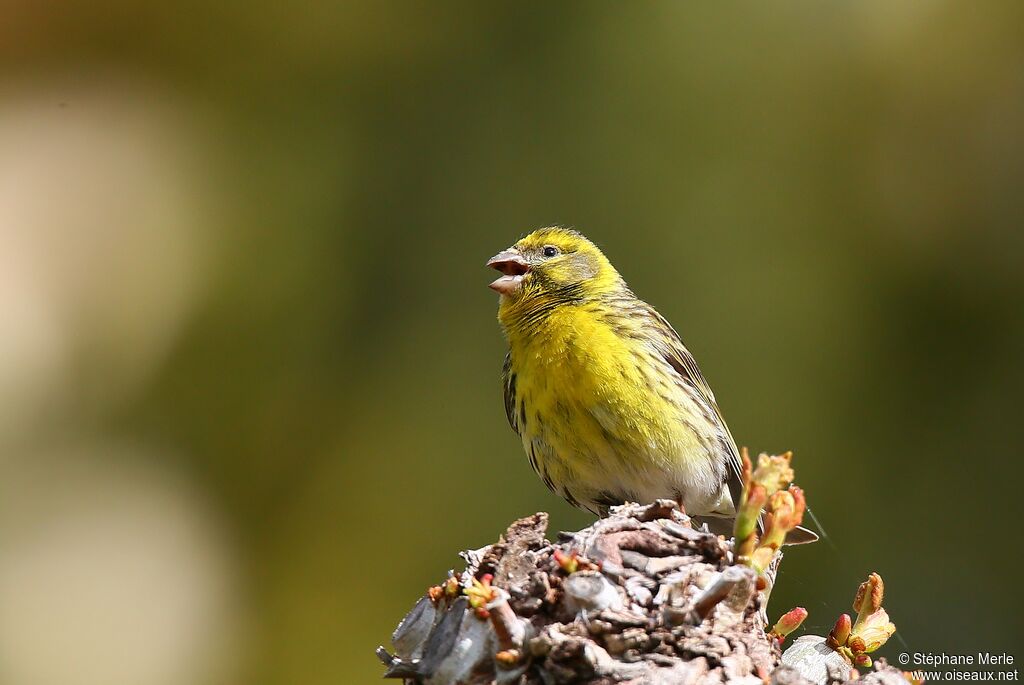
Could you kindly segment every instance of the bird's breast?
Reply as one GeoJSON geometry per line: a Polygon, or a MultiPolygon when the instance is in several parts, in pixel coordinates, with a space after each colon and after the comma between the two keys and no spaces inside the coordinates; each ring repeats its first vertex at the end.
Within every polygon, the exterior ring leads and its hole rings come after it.
{"type": "Polygon", "coordinates": [[[671,369],[644,338],[631,331],[622,331],[586,313],[574,312],[536,332],[518,348],[512,345],[512,367],[517,379],[517,410],[528,417],[522,429],[524,440],[543,440],[560,454],[569,456],[577,469],[598,462],[607,467],[611,461],[627,468],[631,462],[672,459],[698,447],[698,430],[687,430],[687,396],[671,369]]]}
{"type": "Polygon", "coordinates": [[[713,441],[720,430],[697,405],[693,395],[642,331],[621,329],[597,317],[576,312],[535,331],[525,340],[510,339],[510,364],[516,379],[516,413],[524,446],[534,466],[548,486],[571,501],[596,502],[605,498],[645,500],[661,497],[682,497],[691,505],[704,508],[706,499],[716,497],[724,475],[713,441]]]}

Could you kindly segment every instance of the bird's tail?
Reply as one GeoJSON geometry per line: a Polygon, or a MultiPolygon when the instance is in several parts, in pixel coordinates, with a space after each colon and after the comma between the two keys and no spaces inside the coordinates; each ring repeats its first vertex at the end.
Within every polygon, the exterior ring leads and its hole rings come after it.
{"type": "Polygon", "coordinates": [[[806,527],[798,526],[787,534],[784,545],[795,545],[812,543],[819,540],[819,535],[806,527]]]}

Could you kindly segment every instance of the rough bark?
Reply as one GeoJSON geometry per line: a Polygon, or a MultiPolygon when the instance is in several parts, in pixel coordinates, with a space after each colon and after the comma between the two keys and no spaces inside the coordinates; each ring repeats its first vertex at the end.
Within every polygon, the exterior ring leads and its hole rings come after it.
{"type": "MultiPolygon", "coordinates": [[[[381,647],[376,651],[386,667],[385,676],[428,685],[495,683],[543,684],[592,683],[717,685],[723,683],[803,685],[845,682],[853,677],[852,668],[829,648],[803,640],[793,658],[783,658],[777,640],[766,636],[766,605],[775,567],[761,580],[748,566],[734,565],[731,541],[696,529],[672,501],[662,500],[646,506],[631,504],[614,508],[609,516],[576,533],[561,533],[554,544],[546,539],[547,515],[542,512],[513,523],[498,542],[480,550],[461,553],[468,565],[446,587],[433,588],[402,621],[393,635],[394,655],[381,647]],[[495,590],[485,607],[472,607],[462,588],[491,573],[495,590]]],[[[904,683],[902,673],[881,663],[859,683],[904,683]]]]}

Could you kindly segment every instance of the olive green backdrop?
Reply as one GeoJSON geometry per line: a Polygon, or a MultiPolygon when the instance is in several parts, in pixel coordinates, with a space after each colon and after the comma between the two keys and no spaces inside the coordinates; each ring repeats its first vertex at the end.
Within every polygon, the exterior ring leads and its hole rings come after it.
{"type": "Polygon", "coordinates": [[[6,8],[0,36],[0,410],[0,676],[8,682],[169,683],[374,683],[381,670],[372,652],[426,587],[459,563],[457,550],[491,542],[514,517],[550,510],[553,528],[576,528],[590,521],[548,492],[534,476],[503,414],[498,376],[504,351],[484,261],[532,228],[553,223],[574,224],[602,247],[636,291],[673,321],[709,378],[737,440],[755,451],[793,449],[798,477],[830,541],[788,554],[772,608],[808,607],[807,629],[826,631],[869,570],[881,572],[898,634],[883,650],[967,653],[1018,649],[1022,631],[1020,501],[1024,359],[1024,5],[1012,2],[696,3],[134,3],[106,0],[59,7],[18,0],[6,8]]]}

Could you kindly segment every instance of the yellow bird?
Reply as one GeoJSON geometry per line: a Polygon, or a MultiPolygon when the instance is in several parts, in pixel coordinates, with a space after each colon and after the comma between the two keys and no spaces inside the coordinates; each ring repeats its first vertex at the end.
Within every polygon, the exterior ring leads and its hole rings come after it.
{"type": "MultiPolygon", "coordinates": [[[[689,514],[718,533],[729,533],[742,487],[741,467],[736,445],[720,413],[711,390],[676,331],[652,306],[636,297],[603,253],[583,235],[565,227],[539,228],[486,263],[503,274],[489,286],[500,294],[498,317],[510,347],[503,368],[505,407],[510,426],[518,433],[532,466],[547,486],[573,505],[603,516],[609,507],[628,501],[646,503],[662,497],[678,500],[689,514]]],[[[813,541],[815,534],[801,528],[790,534],[789,543],[813,541]]]]}

